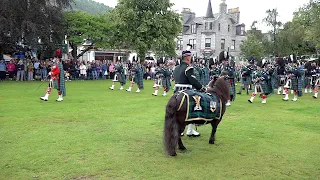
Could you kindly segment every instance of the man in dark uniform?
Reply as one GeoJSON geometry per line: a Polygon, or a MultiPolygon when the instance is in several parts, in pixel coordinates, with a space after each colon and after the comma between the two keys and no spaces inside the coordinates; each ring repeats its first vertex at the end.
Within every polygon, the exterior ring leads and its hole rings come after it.
{"type": "MultiPolygon", "coordinates": [[[[182,52],[183,57],[183,61],[179,64],[181,65],[176,66],[174,71],[175,87],[174,92],[176,92],[187,89],[196,89],[201,91],[204,92],[206,91],[206,87],[202,85],[201,84],[196,78],[193,71],[194,71],[194,69],[191,65],[190,67],[191,61],[191,57],[192,55],[190,51],[188,50],[182,52]]],[[[188,44],[189,48],[191,45],[188,44]]]]}
{"type": "MultiPolygon", "coordinates": [[[[194,69],[191,65],[190,67],[191,62],[191,58],[192,54],[189,50],[190,50],[192,46],[189,43],[188,46],[187,50],[182,52],[183,60],[179,65],[175,67],[174,74],[175,85],[174,92],[175,93],[182,90],[191,89],[196,89],[202,91],[200,92],[204,92],[206,91],[206,87],[202,85],[201,84],[196,78],[194,74],[194,69]]],[[[200,136],[200,133],[199,133],[193,129],[193,124],[189,124],[188,127],[186,134],[190,137],[191,136],[196,137],[200,136]]],[[[184,133],[180,134],[183,135],[183,134],[184,133]]]]}

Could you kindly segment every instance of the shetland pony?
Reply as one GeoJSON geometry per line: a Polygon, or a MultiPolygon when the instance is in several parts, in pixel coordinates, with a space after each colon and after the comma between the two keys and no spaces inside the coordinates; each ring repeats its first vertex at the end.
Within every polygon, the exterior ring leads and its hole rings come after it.
{"type": "MultiPolygon", "coordinates": [[[[209,84],[206,92],[210,95],[215,97],[220,102],[221,110],[219,118],[216,118],[211,121],[186,121],[188,114],[188,108],[189,102],[185,101],[183,91],[176,93],[170,98],[166,107],[165,121],[164,130],[164,144],[166,152],[171,156],[176,156],[176,149],[177,143],[180,150],[186,150],[186,148],[183,144],[180,135],[184,130],[186,125],[191,124],[189,123],[196,124],[211,124],[212,128],[211,135],[209,141],[210,144],[214,144],[215,138],[215,134],[218,126],[221,121],[224,114],[226,110],[226,105],[229,95],[229,91],[227,83],[224,77],[221,77],[216,80],[212,80],[209,84]]],[[[185,91],[190,91],[189,89],[185,91]]]]}

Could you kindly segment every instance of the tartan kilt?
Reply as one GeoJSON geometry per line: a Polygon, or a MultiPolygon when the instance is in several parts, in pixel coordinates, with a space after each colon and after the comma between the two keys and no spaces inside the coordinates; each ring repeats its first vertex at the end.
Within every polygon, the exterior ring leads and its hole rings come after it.
{"type": "Polygon", "coordinates": [[[162,79],[162,85],[165,89],[166,87],[167,92],[169,92],[171,86],[170,77],[165,77],[163,78],[162,79]]]}
{"type": "Polygon", "coordinates": [[[312,77],[308,76],[307,75],[304,79],[304,87],[310,86],[311,85],[312,77]]]}
{"type": "Polygon", "coordinates": [[[143,81],[143,77],[142,73],[137,74],[139,75],[135,75],[134,80],[134,82],[138,84],[139,85],[139,89],[143,89],[144,88],[143,81]]]}
{"type": "Polygon", "coordinates": [[[261,89],[257,88],[257,93],[269,94],[270,93],[270,89],[267,82],[264,81],[264,82],[259,83],[255,85],[257,87],[259,84],[261,87],[261,89]]]}
{"type": "Polygon", "coordinates": [[[58,63],[58,68],[60,69],[60,73],[59,80],[54,80],[53,83],[53,88],[54,88],[61,92],[62,96],[66,96],[65,78],[65,75],[62,64],[60,63],[58,63]]]}
{"type": "Polygon", "coordinates": [[[298,78],[294,77],[292,77],[291,80],[291,90],[298,90],[298,78]]]}
{"type": "Polygon", "coordinates": [[[125,84],[126,84],[126,79],[124,74],[118,73],[117,72],[117,77],[119,82],[125,84]]]}
{"type": "Polygon", "coordinates": [[[246,76],[242,77],[242,84],[245,85],[250,85],[252,81],[252,78],[249,76],[246,76]]]}
{"type": "Polygon", "coordinates": [[[277,89],[279,86],[279,81],[276,76],[272,76],[271,79],[271,86],[272,90],[275,89],[277,89]]]}
{"type": "Polygon", "coordinates": [[[234,81],[234,79],[229,79],[227,80],[228,82],[227,81],[228,86],[230,95],[232,97],[231,101],[234,101],[235,99],[236,93],[236,89],[234,81]]]}

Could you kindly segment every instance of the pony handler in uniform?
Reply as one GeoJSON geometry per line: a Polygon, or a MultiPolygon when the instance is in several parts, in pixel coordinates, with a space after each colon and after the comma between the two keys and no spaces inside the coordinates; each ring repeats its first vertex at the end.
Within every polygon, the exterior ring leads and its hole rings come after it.
{"type": "MultiPolygon", "coordinates": [[[[182,52],[183,58],[183,60],[180,65],[176,66],[175,70],[174,71],[174,78],[175,82],[174,93],[176,93],[183,90],[190,89],[194,89],[202,91],[200,92],[204,92],[206,91],[206,87],[200,84],[200,83],[196,78],[194,74],[194,69],[191,65],[190,67],[191,62],[191,58],[192,54],[189,50],[190,50],[192,46],[189,43],[188,46],[187,50],[186,50],[182,52]]],[[[190,137],[191,136],[195,137],[200,136],[200,133],[199,133],[193,129],[193,124],[189,124],[187,130],[186,134],[190,137]]],[[[181,132],[181,135],[183,135],[183,132],[181,132]]]]}

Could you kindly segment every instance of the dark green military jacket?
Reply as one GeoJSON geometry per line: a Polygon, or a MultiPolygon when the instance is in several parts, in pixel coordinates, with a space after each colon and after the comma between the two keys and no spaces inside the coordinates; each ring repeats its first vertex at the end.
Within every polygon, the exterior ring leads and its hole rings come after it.
{"type": "Polygon", "coordinates": [[[199,90],[203,87],[202,86],[198,80],[196,78],[193,71],[194,71],[194,68],[190,66],[186,63],[185,62],[181,62],[181,64],[175,67],[174,74],[175,84],[188,84],[192,85],[195,89],[199,90]]]}

